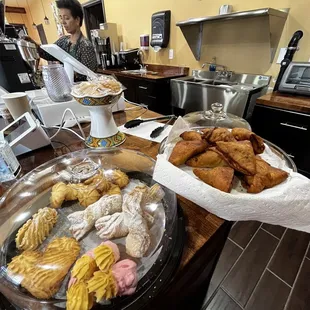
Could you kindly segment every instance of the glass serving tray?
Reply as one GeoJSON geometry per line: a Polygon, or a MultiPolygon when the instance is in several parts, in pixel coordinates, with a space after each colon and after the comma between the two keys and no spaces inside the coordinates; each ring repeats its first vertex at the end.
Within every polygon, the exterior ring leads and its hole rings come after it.
{"type": "MultiPolygon", "coordinates": [[[[69,273],[65,278],[60,289],[52,299],[42,301],[33,297],[17,283],[13,283],[6,273],[6,266],[14,256],[20,254],[15,245],[15,237],[18,230],[38,209],[48,206],[52,186],[59,181],[68,182],[72,176],[68,168],[84,161],[87,157],[103,170],[120,169],[129,175],[131,182],[121,193],[128,192],[137,185],[143,183],[149,186],[155,183],[152,178],[155,161],[151,158],[139,152],[122,149],[100,150],[92,150],[88,149],[68,154],[47,162],[30,172],[14,184],[0,200],[0,226],[1,230],[0,241],[1,250],[0,257],[1,274],[0,279],[0,291],[19,306],[40,309],[53,309],[56,305],[61,308],[65,307],[65,297],[66,289],[69,278],[69,273]]],[[[140,259],[134,259],[128,256],[125,251],[125,238],[110,240],[118,245],[121,255],[121,259],[129,258],[137,262],[139,283],[135,294],[139,296],[139,290],[146,286],[151,285],[152,280],[160,269],[160,265],[165,263],[170,254],[171,245],[174,241],[171,237],[175,222],[176,214],[176,198],[175,193],[164,187],[165,195],[163,200],[155,206],[155,221],[150,230],[151,244],[146,256],[140,259]]],[[[69,230],[70,224],[67,218],[67,214],[85,209],[75,202],[65,202],[58,212],[58,220],[50,235],[39,248],[39,250],[45,247],[54,237],[71,236],[69,230]]],[[[103,240],[97,236],[95,228],[80,241],[81,250],[80,255],[100,244],[103,240]]],[[[114,298],[109,304],[115,304],[120,298],[114,298]]]]}

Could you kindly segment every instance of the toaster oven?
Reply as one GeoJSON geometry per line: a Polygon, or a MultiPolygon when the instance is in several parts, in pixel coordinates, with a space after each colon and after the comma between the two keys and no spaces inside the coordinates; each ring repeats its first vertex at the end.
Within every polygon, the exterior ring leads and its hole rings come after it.
{"type": "Polygon", "coordinates": [[[280,83],[279,88],[279,92],[290,93],[300,95],[310,96],[310,62],[291,62],[287,68],[280,83]]]}

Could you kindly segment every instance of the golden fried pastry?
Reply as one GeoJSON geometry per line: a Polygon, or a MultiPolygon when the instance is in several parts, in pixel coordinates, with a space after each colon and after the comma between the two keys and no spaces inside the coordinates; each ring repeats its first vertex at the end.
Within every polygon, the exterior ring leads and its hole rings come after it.
{"type": "Polygon", "coordinates": [[[57,211],[54,209],[45,207],[47,208],[39,209],[37,213],[33,215],[33,218],[28,220],[18,231],[15,239],[16,243],[16,247],[20,250],[35,250],[46,238],[57,221],[57,211]]]}
{"type": "Polygon", "coordinates": [[[256,155],[256,167],[257,173],[253,176],[244,176],[245,185],[249,193],[259,193],[264,189],[273,187],[281,183],[287,179],[288,173],[280,169],[272,167],[272,166],[262,159],[256,155]]]}
{"type": "Polygon", "coordinates": [[[119,195],[121,194],[121,190],[119,186],[112,183],[111,184],[110,189],[108,190],[106,194],[109,195],[114,195],[118,194],[119,195]]]}
{"type": "Polygon", "coordinates": [[[260,154],[264,152],[265,148],[264,142],[263,139],[251,131],[247,129],[243,128],[233,128],[232,131],[233,136],[234,136],[237,141],[249,140],[252,144],[255,154],[260,154]]]}
{"type": "Polygon", "coordinates": [[[208,135],[209,131],[205,135],[204,133],[204,137],[210,144],[214,145],[216,142],[221,141],[230,142],[234,142],[236,141],[231,132],[226,128],[214,128],[214,130],[208,135]],[[208,136],[208,139],[207,137],[208,136]]]}
{"type": "Polygon", "coordinates": [[[125,173],[118,169],[116,169],[106,174],[107,179],[114,184],[119,186],[121,189],[125,187],[129,184],[129,178],[125,173]]]}
{"type": "Polygon", "coordinates": [[[209,148],[207,151],[194,157],[190,159],[186,162],[186,165],[193,167],[202,168],[212,168],[220,166],[226,166],[228,165],[224,158],[220,154],[215,151],[214,152],[214,148],[209,148]]]}
{"type": "Polygon", "coordinates": [[[94,255],[96,263],[100,270],[104,272],[108,271],[111,267],[116,261],[114,253],[112,248],[106,245],[100,245],[94,249],[94,255]]]}
{"type": "Polygon", "coordinates": [[[111,184],[103,174],[101,170],[100,173],[92,177],[85,181],[84,182],[85,185],[91,186],[95,188],[96,190],[102,194],[104,194],[110,189],[111,185],[111,184]]]}
{"type": "Polygon", "coordinates": [[[85,254],[77,260],[71,272],[72,277],[76,278],[79,281],[86,281],[90,279],[95,271],[98,269],[96,263],[95,259],[89,255],[85,254]]]}
{"type": "Polygon", "coordinates": [[[67,297],[66,309],[69,310],[88,310],[92,308],[94,301],[94,299],[93,294],[89,294],[87,286],[88,285],[84,282],[77,282],[72,285],[68,290],[66,295],[67,297]]]}
{"type": "Polygon", "coordinates": [[[57,182],[52,188],[52,190],[50,200],[51,207],[56,208],[62,207],[61,206],[65,199],[67,192],[67,186],[66,184],[62,182],[57,182]]]}
{"type": "Polygon", "coordinates": [[[31,267],[20,284],[31,293],[35,297],[39,299],[49,299],[59,290],[61,283],[68,272],[71,266],[79,255],[80,247],[77,241],[73,238],[61,237],[63,238],[56,238],[51,242],[38,260],[35,265],[31,267]]]}
{"type": "Polygon", "coordinates": [[[210,170],[198,169],[193,169],[194,174],[205,183],[213,187],[225,192],[229,193],[231,190],[234,173],[233,169],[229,167],[217,167],[210,170]]]}
{"type": "Polygon", "coordinates": [[[185,162],[193,156],[198,154],[201,153],[206,150],[207,146],[207,144],[205,140],[198,140],[194,141],[180,141],[176,143],[170,156],[169,160],[173,165],[178,166],[179,166],[186,163],[185,162]]]}
{"type": "Polygon", "coordinates": [[[256,174],[256,162],[254,153],[252,145],[249,141],[231,142],[226,142],[220,141],[216,143],[217,148],[223,155],[225,159],[231,167],[240,172],[246,175],[252,175],[256,174]]]}
{"type": "Polygon", "coordinates": [[[92,204],[99,200],[101,196],[99,192],[94,188],[90,187],[88,187],[79,191],[78,192],[78,199],[81,206],[86,207],[87,207],[92,204]]]}
{"type": "Polygon", "coordinates": [[[117,293],[117,285],[115,280],[111,272],[112,271],[106,272],[98,271],[94,273],[93,277],[89,280],[87,285],[89,293],[95,293],[97,303],[98,302],[102,300],[108,300],[114,297],[116,297],[117,293]]]}
{"type": "Polygon", "coordinates": [[[202,133],[202,138],[207,140],[207,142],[212,133],[215,129],[215,127],[209,127],[211,128],[206,128],[201,130],[203,134],[202,133]]]}
{"type": "Polygon", "coordinates": [[[35,266],[38,260],[42,255],[42,253],[38,251],[25,251],[20,255],[16,256],[12,258],[12,260],[8,265],[8,270],[10,275],[15,276],[20,276],[22,280],[23,278],[29,271],[33,266],[35,266]]]}
{"type": "Polygon", "coordinates": [[[202,140],[202,135],[195,131],[185,131],[187,132],[183,132],[180,136],[183,140],[187,141],[202,140]]]}
{"type": "Polygon", "coordinates": [[[73,201],[78,199],[78,189],[76,185],[77,184],[67,184],[67,189],[65,199],[65,201],[73,201]]]}

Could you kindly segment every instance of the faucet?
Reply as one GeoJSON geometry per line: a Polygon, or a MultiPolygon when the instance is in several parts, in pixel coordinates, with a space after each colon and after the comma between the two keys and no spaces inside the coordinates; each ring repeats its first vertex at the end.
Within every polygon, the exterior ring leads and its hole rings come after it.
{"type": "Polygon", "coordinates": [[[142,49],[138,49],[137,53],[138,57],[139,55],[140,57],[141,64],[139,64],[140,68],[140,72],[141,71],[146,73],[147,69],[147,65],[144,64],[144,54],[142,49]]]}
{"type": "MultiPolygon", "coordinates": [[[[227,79],[231,77],[233,73],[234,72],[230,71],[227,70],[227,66],[218,64],[217,65],[215,61],[213,62],[205,62],[202,64],[202,68],[203,68],[207,65],[215,65],[217,70],[218,66],[219,67],[223,68],[217,72],[217,76],[216,79],[227,79]]],[[[213,59],[215,60],[216,58],[214,57],[213,59]]]]}

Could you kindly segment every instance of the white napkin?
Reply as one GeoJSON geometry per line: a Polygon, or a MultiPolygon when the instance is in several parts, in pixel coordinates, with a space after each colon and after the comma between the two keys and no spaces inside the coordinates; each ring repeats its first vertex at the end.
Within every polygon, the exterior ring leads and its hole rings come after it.
{"type": "MultiPolygon", "coordinates": [[[[270,189],[266,189],[258,194],[250,194],[245,192],[240,189],[240,183],[235,185],[231,193],[226,193],[218,190],[200,181],[192,172],[191,168],[183,166],[182,169],[174,166],[167,160],[175,143],[171,143],[165,150],[165,153],[157,156],[157,160],[153,176],[154,180],[195,203],[212,213],[226,220],[255,220],[272,224],[279,225],[294,229],[310,232],[310,180],[298,173],[294,172],[283,164],[285,163],[267,147],[262,157],[272,165],[288,171],[290,174],[287,180],[281,184],[270,189]]],[[[173,136],[174,126],[169,134],[173,136]]],[[[177,130],[179,134],[180,128],[178,123],[177,130]]],[[[189,130],[186,127],[184,131],[189,130]]]]}
{"type": "Polygon", "coordinates": [[[143,123],[136,127],[132,128],[125,128],[124,125],[118,127],[121,132],[140,137],[151,141],[160,143],[165,137],[167,137],[172,127],[172,125],[168,125],[162,133],[157,138],[153,139],[150,136],[151,132],[156,128],[160,126],[164,126],[166,124],[153,121],[143,123]]]}

